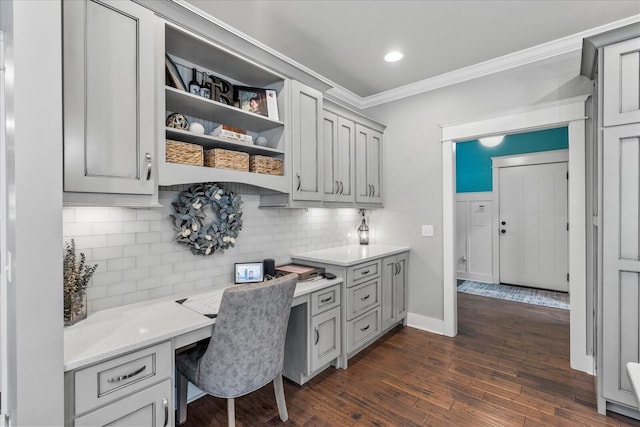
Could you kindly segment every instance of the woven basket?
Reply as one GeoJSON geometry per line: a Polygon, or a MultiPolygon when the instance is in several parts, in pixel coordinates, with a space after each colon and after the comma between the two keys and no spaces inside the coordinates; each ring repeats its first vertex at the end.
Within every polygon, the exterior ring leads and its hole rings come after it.
{"type": "Polygon", "coordinates": [[[230,150],[216,148],[214,149],[206,150],[204,153],[204,162],[205,166],[225,169],[229,169],[248,172],[249,170],[249,154],[230,150]]]}
{"type": "Polygon", "coordinates": [[[166,140],[166,160],[167,162],[191,165],[199,166],[203,166],[203,147],[199,145],[171,140],[166,140]]]}
{"type": "Polygon", "coordinates": [[[274,175],[283,175],[283,163],[282,159],[277,158],[258,155],[254,155],[250,157],[249,168],[251,172],[274,175]]]}

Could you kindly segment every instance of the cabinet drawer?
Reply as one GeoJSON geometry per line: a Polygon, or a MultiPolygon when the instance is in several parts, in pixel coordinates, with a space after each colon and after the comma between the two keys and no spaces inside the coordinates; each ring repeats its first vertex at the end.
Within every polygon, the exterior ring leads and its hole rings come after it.
{"type": "Polygon", "coordinates": [[[347,271],[347,286],[354,286],[367,280],[372,279],[380,275],[381,263],[380,259],[375,261],[360,264],[350,268],[347,271]]]}
{"type": "Polygon", "coordinates": [[[373,280],[348,289],[346,295],[347,299],[346,316],[347,320],[350,320],[354,318],[379,304],[380,286],[380,279],[375,279],[373,280]]]}
{"type": "Polygon", "coordinates": [[[172,355],[172,349],[170,341],[161,344],[124,355],[90,367],[75,371],[75,413],[79,414],[100,405],[120,398],[125,395],[144,388],[166,377],[171,377],[172,355]]]}
{"type": "Polygon", "coordinates": [[[75,419],[74,426],[147,426],[153,427],[173,425],[170,418],[174,416],[171,381],[168,379],[160,383],[138,392],[126,398],[112,403],[75,419]]]}
{"type": "Polygon", "coordinates": [[[357,319],[347,323],[347,353],[352,353],[352,351],[363,346],[369,342],[379,334],[381,325],[380,320],[380,312],[379,308],[377,308],[357,319]]]}
{"type": "Polygon", "coordinates": [[[324,289],[315,292],[311,294],[311,315],[313,316],[340,305],[340,285],[334,285],[334,286],[324,289]]]}

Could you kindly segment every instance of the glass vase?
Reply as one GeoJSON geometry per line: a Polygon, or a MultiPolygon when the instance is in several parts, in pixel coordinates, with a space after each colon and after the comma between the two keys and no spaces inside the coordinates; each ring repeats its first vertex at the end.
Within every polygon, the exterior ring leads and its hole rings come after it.
{"type": "Polygon", "coordinates": [[[64,320],[64,326],[69,326],[83,320],[87,317],[87,299],[86,292],[82,291],[73,294],[69,301],[65,301],[64,320]]]}

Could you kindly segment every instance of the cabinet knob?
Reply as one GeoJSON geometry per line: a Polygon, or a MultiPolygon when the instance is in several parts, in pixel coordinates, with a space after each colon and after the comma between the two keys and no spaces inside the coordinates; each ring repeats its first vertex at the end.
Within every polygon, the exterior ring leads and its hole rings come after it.
{"type": "Polygon", "coordinates": [[[504,234],[506,233],[506,230],[505,229],[501,229],[501,233],[504,234]]]}

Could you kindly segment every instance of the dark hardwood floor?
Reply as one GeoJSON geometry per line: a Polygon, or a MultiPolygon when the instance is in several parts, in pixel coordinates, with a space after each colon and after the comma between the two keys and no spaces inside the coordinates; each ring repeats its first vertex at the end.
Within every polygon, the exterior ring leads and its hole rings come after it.
{"type": "MultiPolygon", "coordinates": [[[[611,413],[607,417],[597,414],[593,377],[570,369],[569,364],[569,311],[459,293],[458,298],[459,335],[452,339],[407,327],[396,329],[350,360],[348,370],[330,369],[301,387],[285,380],[285,393],[290,418],[285,425],[294,426],[562,426],[640,426],[638,421],[611,413]]],[[[268,385],[260,390],[236,400],[236,418],[238,426],[282,425],[279,419],[272,386],[268,385]]],[[[189,405],[186,426],[226,426],[226,400],[206,396],[189,405]]]]}

